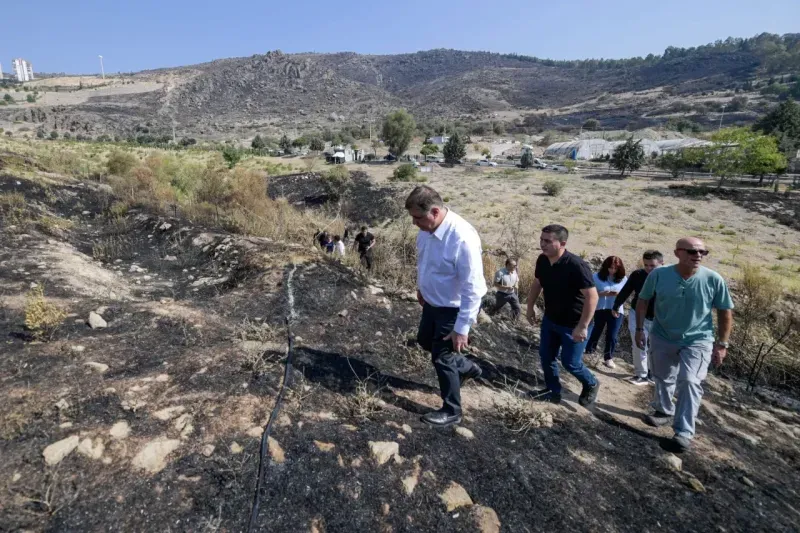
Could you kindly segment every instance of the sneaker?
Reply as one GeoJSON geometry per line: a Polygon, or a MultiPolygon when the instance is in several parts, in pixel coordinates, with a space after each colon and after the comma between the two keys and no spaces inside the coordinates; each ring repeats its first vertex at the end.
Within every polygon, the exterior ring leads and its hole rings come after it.
{"type": "Polygon", "coordinates": [[[472,379],[476,379],[480,378],[482,374],[482,370],[478,365],[473,363],[473,365],[470,370],[465,373],[460,375],[460,383],[462,387],[468,380],[472,379]]]}
{"type": "Polygon", "coordinates": [[[629,380],[628,381],[632,384],[638,386],[642,386],[647,385],[651,383],[648,379],[637,376],[635,376],[629,380]]]}
{"type": "Polygon", "coordinates": [[[616,364],[614,363],[613,359],[608,359],[603,361],[603,365],[607,367],[607,368],[614,369],[616,368],[616,364]]]}
{"type": "Polygon", "coordinates": [[[579,405],[586,407],[594,403],[597,399],[600,386],[598,381],[594,386],[584,385],[582,391],[579,397],[579,405]]]}
{"type": "Polygon", "coordinates": [[[692,445],[691,439],[677,434],[669,439],[663,439],[660,444],[663,450],[675,453],[682,453],[690,449],[692,445]]]}
{"type": "Polygon", "coordinates": [[[652,414],[644,415],[644,422],[653,427],[661,427],[667,425],[671,423],[673,418],[672,415],[668,415],[657,411],[652,414]]]}
{"type": "Polygon", "coordinates": [[[555,404],[559,404],[562,398],[560,393],[554,393],[546,389],[536,391],[532,391],[530,394],[533,400],[538,401],[551,403],[555,404]]]}

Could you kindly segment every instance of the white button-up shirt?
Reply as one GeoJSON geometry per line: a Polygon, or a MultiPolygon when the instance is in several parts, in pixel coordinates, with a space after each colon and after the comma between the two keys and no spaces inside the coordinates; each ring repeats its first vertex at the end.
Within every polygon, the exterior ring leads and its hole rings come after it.
{"type": "Polygon", "coordinates": [[[434,233],[420,231],[416,239],[418,267],[417,285],[425,301],[432,306],[460,308],[454,329],[458,334],[467,335],[480,310],[481,300],[487,291],[483,273],[481,243],[477,231],[460,216],[449,210],[444,219],[434,233]]]}

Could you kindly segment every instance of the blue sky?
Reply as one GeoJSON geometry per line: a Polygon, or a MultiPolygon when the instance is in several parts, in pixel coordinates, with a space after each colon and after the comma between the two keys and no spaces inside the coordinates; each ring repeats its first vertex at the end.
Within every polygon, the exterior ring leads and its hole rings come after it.
{"type": "Polygon", "coordinates": [[[694,46],[730,36],[749,37],[765,31],[780,34],[800,31],[800,0],[674,0],[653,2],[622,0],[571,0],[566,2],[525,0],[485,1],[409,0],[405,2],[231,0],[225,3],[191,0],[37,0],[33,3],[16,1],[3,6],[0,39],[0,62],[8,73],[12,57],[26,57],[38,72],[90,73],[99,71],[97,55],[103,54],[107,73],[192,64],[219,58],[250,55],[280,49],[286,52],[314,51],[319,52],[350,51],[379,54],[409,52],[437,48],[511,52],[557,59],[616,58],[662,52],[668,46],[694,46]]]}

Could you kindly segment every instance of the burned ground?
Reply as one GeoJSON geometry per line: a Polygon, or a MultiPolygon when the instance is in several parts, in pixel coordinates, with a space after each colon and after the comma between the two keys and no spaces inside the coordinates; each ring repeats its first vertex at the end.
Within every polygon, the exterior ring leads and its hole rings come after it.
{"type": "Polygon", "coordinates": [[[387,294],[381,287],[308,247],[220,233],[179,220],[133,211],[117,218],[109,215],[109,198],[94,185],[55,181],[46,187],[21,178],[3,177],[0,191],[22,193],[30,211],[0,233],[0,332],[4,337],[0,371],[0,477],[5,489],[0,514],[2,530],[91,531],[242,531],[246,526],[255,482],[260,435],[281,384],[285,352],[285,317],[297,313],[290,326],[295,339],[293,384],[276,425],[258,525],[262,531],[494,531],[475,525],[480,505],[494,510],[504,531],[797,531],[799,522],[800,416],[796,410],[779,408],[742,393],[736,383],[710,378],[695,452],[684,454],[681,472],[665,468],[658,439],[670,433],[645,427],[639,420],[649,392],[623,383],[624,371],[596,370],[602,384],[600,402],[593,412],[576,405],[576,381],[564,379],[571,392],[561,406],[523,405],[550,421],[523,433],[509,430],[502,407],[540,384],[536,331],[499,315],[475,328],[469,355],[483,366],[485,379],[464,388],[465,432],[431,429],[419,422],[419,414],[438,406],[437,382],[429,362],[412,341],[420,309],[408,296],[387,294]],[[32,283],[43,284],[45,297],[71,313],[48,342],[35,341],[22,325],[26,294],[32,283]],[[454,481],[464,488],[475,504],[448,512],[439,496],[454,481]],[[382,465],[371,455],[369,442],[397,442],[400,451],[382,465]],[[74,435],[81,444],[56,462],[43,450],[74,435]],[[107,329],[91,329],[85,322],[92,309],[107,319],[107,329]],[[62,229],[40,223],[44,215],[73,222],[62,229]]]}
{"type": "MultiPolygon", "coordinates": [[[[377,185],[371,181],[364,171],[349,172],[352,178],[341,196],[345,199],[342,206],[343,210],[349,219],[357,223],[375,224],[397,215],[398,208],[395,200],[401,192],[409,187],[385,185],[377,185]]],[[[336,202],[331,190],[326,185],[326,181],[323,175],[311,172],[271,177],[268,184],[268,195],[272,198],[285,198],[294,206],[321,208],[336,202]]]]}

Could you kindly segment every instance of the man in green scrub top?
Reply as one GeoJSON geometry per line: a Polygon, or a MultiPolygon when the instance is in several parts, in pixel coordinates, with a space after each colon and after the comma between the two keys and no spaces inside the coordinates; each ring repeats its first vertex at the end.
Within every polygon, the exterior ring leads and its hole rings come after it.
{"type": "Polygon", "coordinates": [[[644,322],[649,300],[655,296],[654,317],[651,335],[653,374],[655,382],[654,413],[645,417],[647,424],[657,427],[672,423],[675,435],[663,444],[666,449],[676,452],[683,452],[689,448],[695,433],[695,422],[703,393],[702,385],[710,363],[721,364],[727,354],[728,343],[732,325],[733,302],[724,279],[716,272],[701,265],[704,258],[709,253],[702,240],[695,238],[682,238],[676,244],[675,255],[679,260],[677,264],[656,269],[647,277],[636,306],[636,342],[640,349],[644,348],[644,322]],[[717,309],[718,329],[715,339],[712,310],[717,309]],[[673,395],[677,395],[677,403],[673,404],[673,395]]]}

